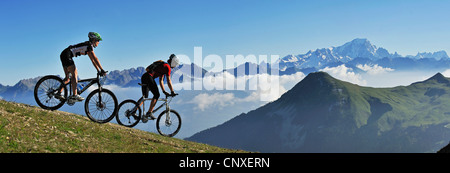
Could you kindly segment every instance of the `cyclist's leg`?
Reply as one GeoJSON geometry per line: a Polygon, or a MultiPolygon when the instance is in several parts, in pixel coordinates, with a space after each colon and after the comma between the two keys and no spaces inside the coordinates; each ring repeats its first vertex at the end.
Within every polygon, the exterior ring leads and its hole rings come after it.
{"type": "Polygon", "coordinates": [[[141,87],[143,97],[138,101],[139,106],[141,106],[143,104],[143,100],[144,98],[148,98],[149,90],[148,84],[151,79],[152,79],[150,75],[148,73],[144,73],[141,77],[141,82],[143,85],[141,87]]]}
{"type": "Polygon", "coordinates": [[[152,93],[153,94],[153,98],[151,102],[150,108],[148,112],[149,113],[151,113],[156,104],[157,100],[159,97],[160,96],[158,88],[154,79],[150,74],[146,73],[144,73],[141,78],[142,85],[143,84],[145,84],[142,88],[143,97],[148,98],[148,93],[149,89],[152,93]]]}
{"type": "Polygon", "coordinates": [[[64,84],[66,84],[70,81],[69,76],[69,71],[67,67],[62,67],[64,68],[65,78],[63,80],[64,84]]]}
{"type": "Polygon", "coordinates": [[[72,75],[70,81],[71,79],[71,83],[73,94],[74,92],[72,99],[76,100],[77,101],[82,101],[85,99],[79,95],[78,94],[80,93],[77,93],[78,74],[77,69],[75,65],[71,66],[69,66],[68,69],[72,75]]]}
{"type": "Polygon", "coordinates": [[[77,90],[77,83],[78,83],[77,79],[78,73],[77,75],[77,70],[75,65],[74,65],[67,67],[68,72],[72,74],[70,78],[72,90],[73,96],[78,95],[77,90]]]}
{"type": "MultiPolygon", "coordinates": [[[[60,59],[62,64],[65,75],[64,81],[63,79],[64,84],[67,84],[69,81],[69,74],[70,72],[69,67],[75,65],[73,59],[72,60],[72,55],[71,51],[67,48],[63,50],[60,55],[60,59]]],[[[60,92],[62,92],[63,88],[61,88],[60,92]]],[[[73,72],[72,73],[73,75],[73,72]]]]}
{"type": "MultiPolygon", "coordinates": [[[[69,81],[69,69],[68,71],[67,67],[63,67],[63,68],[65,74],[65,78],[63,80],[64,85],[68,83],[69,81]]],[[[61,93],[62,93],[64,88],[65,87],[61,87],[60,91],[58,92],[61,93]]]]}
{"type": "Polygon", "coordinates": [[[149,112],[152,112],[156,104],[158,99],[160,96],[159,89],[158,91],[158,86],[157,86],[155,81],[153,80],[152,80],[153,82],[149,84],[149,88],[153,95],[153,98],[152,98],[150,107],[149,112]]]}

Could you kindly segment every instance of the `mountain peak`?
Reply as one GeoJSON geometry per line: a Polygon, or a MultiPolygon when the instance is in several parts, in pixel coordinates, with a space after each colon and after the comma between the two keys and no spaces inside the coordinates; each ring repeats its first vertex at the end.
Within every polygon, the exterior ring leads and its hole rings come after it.
{"type": "Polygon", "coordinates": [[[411,85],[418,84],[419,84],[431,82],[443,83],[449,85],[450,85],[450,80],[448,79],[440,73],[438,73],[428,79],[424,81],[420,82],[416,82],[411,85]]]}
{"type": "Polygon", "coordinates": [[[432,78],[445,78],[439,71],[438,73],[431,77],[432,78]]]}
{"type": "Polygon", "coordinates": [[[321,71],[317,72],[314,72],[309,74],[301,81],[297,84],[306,84],[310,85],[314,83],[321,84],[319,85],[324,85],[324,82],[331,82],[336,80],[336,79],[332,77],[332,76],[325,72],[321,71]]]}
{"type": "Polygon", "coordinates": [[[444,76],[440,73],[438,73],[436,74],[430,78],[425,81],[431,81],[433,80],[438,82],[439,83],[450,83],[450,81],[444,76]]]}
{"type": "Polygon", "coordinates": [[[321,78],[326,79],[335,79],[332,76],[325,72],[321,71],[317,72],[315,72],[308,74],[305,78],[305,79],[310,78],[317,79],[321,78]]]}
{"type": "Polygon", "coordinates": [[[337,47],[336,48],[336,53],[337,53],[342,56],[348,56],[346,57],[356,58],[360,57],[374,59],[382,58],[382,56],[389,56],[389,54],[387,50],[381,48],[380,47],[381,51],[367,39],[365,38],[357,38],[353,40],[344,44],[344,45],[337,47]]]}
{"type": "Polygon", "coordinates": [[[306,95],[311,98],[317,97],[312,95],[327,93],[322,91],[326,91],[334,89],[337,85],[342,86],[342,83],[338,80],[332,77],[332,76],[325,72],[314,72],[309,74],[303,79],[303,80],[298,83],[290,90],[284,94],[282,95],[280,100],[284,100],[288,102],[295,102],[295,100],[298,100],[297,96],[302,95],[306,95]]]}
{"type": "Polygon", "coordinates": [[[433,58],[437,60],[443,59],[447,59],[450,58],[447,54],[446,51],[442,50],[441,51],[433,52],[418,52],[417,55],[413,56],[410,55],[406,57],[408,57],[418,59],[429,58],[433,58]]]}
{"type": "Polygon", "coordinates": [[[357,39],[353,39],[350,43],[355,44],[371,44],[369,40],[366,38],[355,38],[357,39]]]}
{"type": "Polygon", "coordinates": [[[354,39],[351,41],[344,44],[343,46],[356,46],[371,47],[377,47],[373,45],[372,45],[370,41],[368,39],[364,38],[357,38],[355,39],[354,39]]]}

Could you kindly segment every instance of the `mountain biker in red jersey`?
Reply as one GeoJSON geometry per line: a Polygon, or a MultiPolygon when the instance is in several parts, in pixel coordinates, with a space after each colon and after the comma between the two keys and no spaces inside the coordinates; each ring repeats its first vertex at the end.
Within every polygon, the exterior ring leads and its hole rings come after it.
{"type": "MultiPolygon", "coordinates": [[[[171,77],[170,79],[171,70],[179,65],[179,61],[175,54],[171,54],[166,64],[163,60],[160,60],[155,62],[150,65],[146,68],[146,73],[143,74],[141,78],[142,86],[142,93],[145,98],[148,98],[149,89],[152,92],[153,96],[149,110],[143,118],[142,120],[145,124],[150,116],[151,120],[155,119],[152,112],[160,95],[157,85],[154,79],[159,77],[160,86],[162,90],[165,95],[170,95],[174,96],[175,94],[172,84],[171,77]],[[166,92],[164,86],[164,76],[166,76],[168,85],[170,90],[171,90],[171,94],[166,92]]],[[[142,104],[141,99],[138,103],[142,104]]]]}
{"type": "MultiPolygon", "coordinates": [[[[69,73],[73,75],[70,76],[71,85],[73,96],[69,96],[69,99],[72,99],[76,101],[82,101],[85,99],[79,96],[77,92],[78,74],[76,67],[74,63],[73,58],[81,55],[88,55],[94,66],[97,70],[103,77],[106,73],[101,66],[100,62],[95,54],[93,49],[99,45],[99,41],[103,41],[101,37],[98,33],[94,32],[88,32],[89,41],[88,41],[74,45],[71,45],[62,51],[60,57],[63,67],[65,73],[64,84],[67,84],[69,81],[69,73]]],[[[66,99],[60,94],[55,96],[59,99],[66,99]]]]}

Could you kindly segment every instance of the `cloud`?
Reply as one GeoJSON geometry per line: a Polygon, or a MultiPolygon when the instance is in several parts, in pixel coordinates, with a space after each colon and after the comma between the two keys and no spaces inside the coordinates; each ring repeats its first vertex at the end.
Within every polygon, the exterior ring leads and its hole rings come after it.
{"type": "MultiPolygon", "coordinates": [[[[247,97],[241,100],[244,101],[261,101],[268,102],[273,101],[279,98],[283,94],[289,90],[299,82],[307,75],[301,72],[296,72],[295,74],[278,76],[279,75],[270,75],[265,73],[263,74],[251,75],[239,77],[236,80],[238,85],[245,82],[245,84],[249,85],[249,89],[253,92],[247,97]],[[252,81],[258,81],[252,85],[251,83],[252,81]]],[[[248,91],[250,90],[245,90],[248,91]]]]}
{"type": "Polygon", "coordinates": [[[356,74],[352,69],[347,67],[344,64],[336,67],[325,67],[325,68],[318,71],[328,72],[330,75],[338,79],[352,83],[360,85],[366,85],[367,83],[367,81],[362,79],[362,77],[360,74],[356,74]]]}
{"type": "Polygon", "coordinates": [[[286,75],[280,76],[276,75],[262,74],[235,77],[226,72],[222,75],[208,76],[206,81],[203,85],[207,87],[219,86],[218,84],[213,82],[219,82],[219,84],[226,86],[222,89],[227,93],[205,93],[211,90],[207,90],[191,99],[188,103],[195,104],[194,110],[204,111],[208,109],[222,109],[237,104],[253,103],[258,104],[266,103],[277,99],[305,77],[304,73],[300,72],[290,75],[286,75]],[[236,97],[236,91],[244,92],[247,93],[245,97],[236,97]],[[222,84],[221,81],[233,81],[233,83],[228,83],[222,84]],[[251,86],[252,81],[256,81],[258,82],[251,86]],[[246,86],[244,90],[237,88],[242,88],[243,85],[246,86]],[[214,81],[211,83],[208,81],[214,81]]]}
{"type": "Polygon", "coordinates": [[[268,91],[262,91],[260,90],[256,91],[258,95],[260,95],[264,100],[269,101],[273,101],[278,99],[282,95],[286,92],[291,89],[299,82],[305,78],[306,76],[304,73],[300,72],[296,72],[295,74],[279,76],[279,80],[278,84],[276,83],[271,83],[272,86],[269,88],[278,89],[278,92],[268,91]]]}
{"type": "MultiPolygon", "coordinates": [[[[208,110],[209,111],[222,110],[225,108],[232,108],[232,106],[237,105],[252,104],[252,105],[256,104],[260,104],[267,103],[262,101],[261,102],[261,97],[264,93],[259,90],[257,91],[251,92],[248,96],[241,98],[236,96],[235,94],[236,93],[231,91],[227,93],[203,93],[199,94],[187,102],[196,105],[192,108],[197,111],[204,111],[208,110]]],[[[269,98],[272,95],[268,95],[269,98]]]]}
{"type": "Polygon", "coordinates": [[[450,69],[445,70],[443,73],[442,71],[442,75],[444,75],[446,77],[450,77],[450,69]]]}
{"type": "Polygon", "coordinates": [[[208,93],[203,93],[194,97],[189,103],[194,103],[198,105],[193,109],[197,109],[203,111],[207,109],[212,107],[217,108],[220,110],[227,106],[233,105],[234,103],[235,97],[233,93],[227,93],[223,94],[219,93],[207,94],[208,93]]]}
{"type": "MultiPolygon", "coordinates": [[[[110,85],[105,85],[102,87],[111,90],[115,95],[118,100],[119,104],[120,104],[120,102],[126,99],[131,99],[138,100],[142,95],[141,87],[121,87],[117,85],[112,84],[110,85]]],[[[89,93],[93,91],[90,91],[96,89],[96,87],[90,87],[86,93],[89,93]]],[[[151,96],[151,93],[150,94],[151,96]]]]}
{"type": "Polygon", "coordinates": [[[427,79],[436,74],[437,71],[419,70],[415,70],[413,71],[397,71],[386,73],[375,75],[371,75],[367,73],[365,73],[361,74],[363,78],[363,79],[367,81],[367,85],[365,86],[376,87],[381,87],[385,88],[386,87],[407,86],[415,82],[422,81],[426,80],[427,79]]]}
{"type": "Polygon", "coordinates": [[[376,64],[372,66],[371,66],[367,64],[363,64],[365,65],[358,64],[356,67],[366,72],[371,75],[383,74],[385,73],[394,71],[394,69],[390,68],[385,68],[376,64]]]}

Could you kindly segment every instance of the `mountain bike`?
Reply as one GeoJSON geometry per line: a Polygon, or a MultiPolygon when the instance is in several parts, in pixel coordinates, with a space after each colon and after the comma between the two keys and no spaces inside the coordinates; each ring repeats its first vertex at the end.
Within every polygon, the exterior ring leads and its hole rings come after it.
{"type": "MultiPolygon", "coordinates": [[[[76,88],[79,89],[78,94],[85,92],[88,88],[97,83],[98,88],[92,91],[88,96],[85,101],[85,111],[88,118],[93,121],[99,123],[104,123],[108,122],[113,119],[115,115],[117,110],[118,102],[116,97],[113,92],[109,90],[102,87],[103,83],[107,78],[98,73],[96,78],[85,79],[83,80],[79,80],[79,83],[89,82],[85,87],[81,88],[76,88]]],[[[60,108],[66,103],[70,106],[74,105],[76,102],[68,97],[68,90],[72,96],[71,81],[66,84],[65,85],[63,81],[60,77],[53,75],[49,75],[41,78],[36,84],[34,91],[34,96],[37,104],[42,108],[48,110],[55,110],[60,108]],[[59,98],[55,96],[63,96],[59,98]],[[69,86],[69,89],[66,88],[69,86]]]]}
{"type": "MultiPolygon", "coordinates": [[[[182,122],[179,113],[174,110],[170,108],[169,104],[173,98],[178,94],[172,95],[166,95],[166,98],[161,98],[157,100],[164,102],[151,112],[154,113],[156,112],[165,105],[165,110],[161,112],[156,121],[156,127],[159,133],[164,136],[172,137],[176,135],[180,129],[182,122]]],[[[128,127],[133,127],[138,124],[143,117],[144,116],[142,112],[146,112],[145,111],[145,101],[151,101],[153,98],[145,98],[143,95],[137,102],[131,99],[125,100],[120,103],[116,116],[116,119],[119,124],[128,127]],[[143,111],[141,111],[140,105],[143,103],[143,111]]],[[[146,84],[138,84],[142,86],[146,84]]]]}

